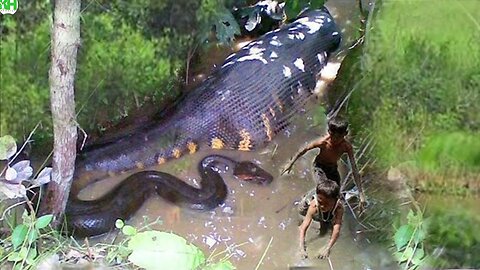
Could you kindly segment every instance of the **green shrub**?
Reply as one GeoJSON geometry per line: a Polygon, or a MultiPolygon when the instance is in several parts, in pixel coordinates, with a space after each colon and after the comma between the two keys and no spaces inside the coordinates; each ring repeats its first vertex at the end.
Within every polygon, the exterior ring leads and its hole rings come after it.
{"type": "MultiPolygon", "coordinates": [[[[76,84],[77,111],[79,111],[79,121],[83,127],[88,123],[96,123],[107,120],[118,119],[128,114],[132,108],[140,106],[147,100],[162,101],[166,98],[176,96],[176,92],[173,83],[184,60],[174,58],[170,56],[168,48],[180,45],[182,37],[178,38],[166,31],[164,37],[147,39],[137,30],[122,21],[116,21],[114,17],[106,14],[85,17],[83,28],[83,44],[79,53],[78,68],[76,84]]],[[[93,126],[85,126],[91,130],[93,126]]]]}
{"type": "MultiPolygon", "coordinates": [[[[177,94],[173,83],[184,60],[172,55],[169,51],[173,46],[180,51],[186,47],[188,37],[177,35],[168,29],[164,29],[164,36],[159,38],[147,38],[141,34],[141,31],[121,21],[115,20],[115,14],[106,13],[93,16],[84,15],[82,22],[82,44],[79,50],[76,77],[75,93],[80,126],[91,131],[99,120],[116,120],[128,114],[133,107],[141,106],[146,100],[160,102],[177,94]]],[[[44,127],[35,134],[36,140],[52,137],[49,94],[48,71],[50,67],[50,32],[51,22],[49,16],[44,16],[40,23],[31,27],[30,31],[21,32],[16,30],[19,24],[14,17],[6,17],[2,28],[6,34],[1,37],[1,99],[0,116],[0,133],[20,138],[31,131],[39,121],[44,127]]]]}
{"type": "Polygon", "coordinates": [[[50,58],[49,47],[50,39],[49,34],[51,22],[46,18],[32,29],[28,32],[23,33],[16,30],[19,24],[16,20],[14,16],[5,16],[3,23],[4,30],[9,32],[8,35],[2,35],[0,38],[0,48],[1,52],[0,57],[1,68],[0,77],[0,96],[1,100],[0,113],[0,135],[10,134],[17,138],[22,138],[22,135],[30,133],[38,122],[42,122],[45,127],[51,127],[51,121],[49,117],[49,94],[48,73],[50,58]]]}

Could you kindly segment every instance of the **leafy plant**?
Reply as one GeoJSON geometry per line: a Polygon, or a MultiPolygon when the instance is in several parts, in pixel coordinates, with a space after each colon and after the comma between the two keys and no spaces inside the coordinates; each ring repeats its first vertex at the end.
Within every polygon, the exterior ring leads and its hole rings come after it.
{"type": "Polygon", "coordinates": [[[12,263],[14,269],[27,269],[34,268],[38,262],[39,258],[39,254],[37,246],[37,241],[42,238],[41,230],[47,227],[51,222],[53,218],[53,215],[45,215],[38,218],[28,215],[26,211],[25,211],[22,217],[24,222],[15,227],[11,235],[3,241],[3,246],[1,249],[0,256],[3,257],[0,261],[7,261],[12,263]]]}
{"type": "Polygon", "coordinates": [[[28,188],[38,187],[49,182],[51,178],[51,173],[52,169],[48,167],[43,168],[37,176],[33,178],[33,169],[30,165],[30,160],[23,160],[12,164],[18,154],[17,151],[17,146],[13,137],[9,135],[0,137],[0,160],[6,160],[7,162],[5,167],[0,170],[0,201],[10,199],[25,198],[27,189],[24,183],[28,183],[28,188]]]}
{"type": "Polygon", "coordinates": [[[395,250],[393,254],[397,261],[403,269],[416,269],[423,265],[427,258],[425,250],[424,243],[427,233],[427,228],[428,220],[425,221],[421,212],[414,213],[411,209],[407,216],[407,224],[405,224],[396,229],[394,237],[395,250]]]}
{"type": "Polygon", "coordinates": [[[224,1],[220,0],[204,0],[196,14],[197,18],[199,22],[199,33],[196,35],[199,40],[199,43],[203,43],[208,40],[213,27],[217,39],[220,43],[227,44],[231,42],[236,34],[240,34],[240,29],[238,24],[232,14],[225,6],[224,1]]]}
{"type": "Polygon", "coordinates": [[[301,11],[308,7],[313,9],[317,9],[322,7],[326,1],[327,0],[286,0],[285,3],[285,13],[288,20],[296,18],[301,11]]]}
{"type": "Polygon", "coordinates": [[[158,269],[159,265],[166,269],[193,270],[197,269],[212,270],[231,270],[236,268],[228,261],[224,260],[217,263],[207,261],[203,252],[197,247],[192,244],[187,243],[184,238],[175,234],[153,230],[147,230],[139,233],[135,228],[129,225],[125,225],[122,220],[117,220],[116,225],[127,238],[119,245],[115,248],[122,250],[118,254],[125,257],[128,256],[128,261],[139,267],[147,269],[158,269]]]}

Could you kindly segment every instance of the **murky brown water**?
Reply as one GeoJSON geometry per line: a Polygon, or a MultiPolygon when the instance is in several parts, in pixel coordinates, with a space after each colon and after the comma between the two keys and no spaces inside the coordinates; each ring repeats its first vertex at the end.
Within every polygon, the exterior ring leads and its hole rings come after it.
{"type": "MultiPolygon", "coordinates": [[[[196,212],[179,208],[164,201],[160,198],[151,198],[129,223],[140,227],[145,225],[145,216],[150,221],[160,218],[164,223],[152,228],[173,232],[182,236],[202,249],[208,257],[209,253],[227,250],[231,261],[238,269],[262,269],[299,269],[303,267],[311,269],[373,269],[388,269],[391,262],[386,250],[364,242],[356,241],[356,231],[357,225],[350,212],[346,210],[341,235],[331,253],[329,265],[329,260],[319,260],[314,258],[322,246],[328,242],[330,233],[320,238],[317,233],[318,223],[313,223],[307,234],[308,253],[311,259],[301,260],[297,253],[299,244],[298,227],[300,221],[295,204],[306,192],[315,186],[310,179],[311,162],[316,151],[312,151],[297,161],[292,174],[285,176],[279,176],[281,170],[290,157],[296,153],[301,146],[325,132],[324,127],[325,119],[314,119],[311,112],[319,108],[315,100],[308,105],[307,113],[297,117],[295,124],[279,136],[263,150],[253,153],[229,151],[201,152],[152,168],[174,174],[194,185],[200,181],[195,166],[206,154],[219,153],[232,157],[237,160],[254,160],[263,168],[272,173],[275,179],[270,185],[263,186],[242,182],[229,175],[224,177],[230,191],[225,204],[211,212],[196,212]]],[[[349,20],[356,20],[356,1],[352,0],[335,1],[331,0],[327,3],[340,26],[345,28],[344,35],[349,36],[355,29],[349,20]]],[[[118,180],[110,179],[91,186],[83,192],[84,197],[93,197],[112,187],[118,180]]],[[[349,38],[345,38],[344,42],[348,43],[349,38]]]]}
{"type": "MultiPolygon", "coordinates": [[[[264,186],[238,181],[228,174],[224,177],[230,191],[225,204],[214,211],[199,212],[181,209],[156,197],[149,200],[129,223],[140,227],[145,225],[145,216],[150,221],[160,218],[164,223],[153,228],[164,231],[171,231],[184,237],[199,247],[207,254],[228,250],[233,264],[239,269],[254,269],[260,261],[260,269],[287,269],[294,266],[310,266],[314,269],[329,269],[329,264],[327,260],[314,259],[314,255],[329,241],[329,234],[320,238],[317,232],[318,224],[314,222],[307,234],[308,253],[311,259],[300,260],[297,253],[299,241],[298,230],[299,219],[295,204],[307,191],[314,187],[310,177],[311,162],[316,151],[312,151],[297,161],[292,174],[284,176],[279,176],[281,170],[290,157],[304,144],[324,132],[323,126],[313,128],[313,118],[305,114],[297,117],[296,124],[282,134],[264,150],[253,153],[230,151],[216,152],[241,160],[254,160],[263,168],[272,173],[276,179],[269,185],[264,186]],[[261,259],[265,252],[265,258],[261,259]]],[[[331,263],[335,269],[386,269],[390,262],[387,251],[370,244],[356,242],[355,230],[358,226],[347,209],[341,235],[331,253],[331,263]]],[[[202,152],[152,168],[174,174],[194,185],[200,181],[195,166],[206,155],[213,152],[202,152]]],[[[88,188],[85,192],[93,197],[114,185],[117,181],[107,180],[88,188]]],[[[319,105],[312,103],[310,107],[319,105]]]]}

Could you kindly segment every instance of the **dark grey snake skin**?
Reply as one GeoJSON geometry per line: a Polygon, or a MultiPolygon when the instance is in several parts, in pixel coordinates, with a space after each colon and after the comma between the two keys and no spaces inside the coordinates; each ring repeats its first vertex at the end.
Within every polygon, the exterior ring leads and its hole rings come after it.
{"type": "MultiPolygon", "coordinates": [[[[201,147],[210,147],[216,149],[235,149],[247,151],[257,148],[266,144],[280,131],[288,125],[293,115],[304,106],[314,89],[317,76],[326,64],[330,54],[338,48],[341,38],[333,19],[326,9],[304,12],[298,19],[250,43],[237,52],[229,56],[222,65],[197,88],[187,95],[178,105],[178,109],[169,117],[150,127],[124,137],[115,142],[103,144],[82,153],[79,157],[71,194],[70,209],[77,209],[74,204],[79,201],[76,197],[81,189],[93,181],[97,180],[99,175],[105,176],[107,173],[125,171],[138,167],[143,168],[157,163],[161,164],[172,158],[177,158],[186,153],[194,153],[201,147]]],[[[75,219],[75,211],[69,213],[67,207],[67,217],[75,219]]],[[[130,213],[121,217],[129,217],[130,213]]]]}

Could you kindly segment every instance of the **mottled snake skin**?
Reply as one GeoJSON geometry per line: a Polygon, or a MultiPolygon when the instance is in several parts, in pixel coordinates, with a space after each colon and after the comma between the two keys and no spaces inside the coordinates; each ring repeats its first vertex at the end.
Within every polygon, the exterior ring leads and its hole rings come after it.
{"type": "Polygon", "coordinates": [[[265,145],[280,131],[288,125],[294,115],[303,107],[315,88],[317,76],[326,64],[330,54],[338,48],[341,38],[333,19],[326,9],[306,11],[293,22],[279,29],[268,33],[229,56],[222,65],[199,86],[191,92],[176,106],[177,110],[171,116],[155,125],[115,141],[92,148],[79,156],[70,201],[70,209],[73,209],[77,194],[82,188],[94,180],[88,175],[93,172],[104,174],[129,170],[137,167],[141,168],[163,163],[170,159],[179,157],[187,153],[193,153],[202,147],[210,147],[214,149],[234,149],[248,151],[265,145]]]}

